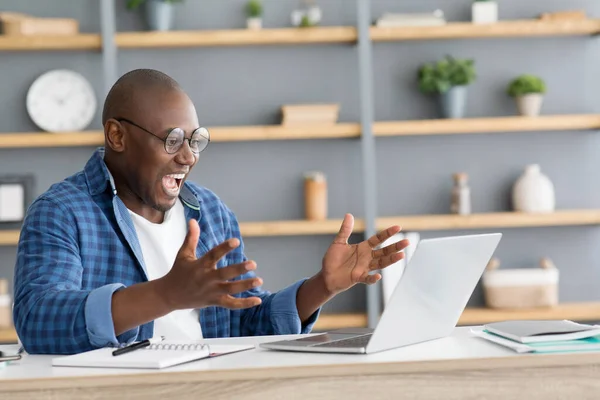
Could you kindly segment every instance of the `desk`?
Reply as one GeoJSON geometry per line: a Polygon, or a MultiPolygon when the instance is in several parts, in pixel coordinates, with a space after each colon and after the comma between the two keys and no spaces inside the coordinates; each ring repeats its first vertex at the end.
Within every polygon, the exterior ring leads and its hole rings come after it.
{"type": "MultiPolygon", "coordinates": [[[[520,355],[471,335],[468,328],[457,328],[452,336],[421,344],[369,355],[344,355],[277,352],[259,349],[191,363],[157,371],[51,367],[51,356],[28,356],[0,370],[0,399],[81,399],[91,397],[95,399],[209,399],[213,400],[228,399],[260,400],[275,399],[377,399],[382,398],[457,399],[597,399],[600,395],[600,352],[558,355],[520,355]]],[[[211,340],[205,341],[209,343],[258,343],[286,337],[258,337],[211,340]]]]}

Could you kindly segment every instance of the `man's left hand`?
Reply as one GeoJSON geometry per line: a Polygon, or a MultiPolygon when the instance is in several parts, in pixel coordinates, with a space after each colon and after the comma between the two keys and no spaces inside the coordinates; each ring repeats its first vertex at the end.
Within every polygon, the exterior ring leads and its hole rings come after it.
{"type": "Polygon", "coordinates": [[[348,240],[353,231],[354,219],[351,214],[346,214],[340,229],[333,242],[328,249],[323,259],[321,274],[328,292],[334,295],[348,289],[358,283],[373,284],[381,279],[381,273],[370,274],[370,272],[383,269],[395,263],[404,258],[404,249],[409,245],[409,241],[405,239],[376,250],[374,249],[401,230],[400,226],[392,226],[372,236],[368,239],[357,244],[349,244],[348,240]]]}

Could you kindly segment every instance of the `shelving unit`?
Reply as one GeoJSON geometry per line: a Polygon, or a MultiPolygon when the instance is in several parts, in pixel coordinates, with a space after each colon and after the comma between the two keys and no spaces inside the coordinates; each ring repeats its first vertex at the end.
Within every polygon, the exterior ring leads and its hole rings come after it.
{"type": "MultiPolygon", "coordinates": [[[[466,308],[458,322],[460,326],[476,325],[505,320],[521,320],[566,319],[583,322],[600,321],[600,302],[582,302],[580,303],[564,303],[551,308],[530,309],[516,310],[499,310],[484,308],[466,308]]],[[[355,328],[367,326],[367,314],[354,313],[352,314],[322,314],[315,325],[315,329],[321,331],[344,328],[355,328]]]]}
{"type": "Polygon", "coordinates": [[[101,36],[98,34],[83,34],[70,36],[65,35],[61,36],[6,36],[0,35],[0,51],[22,51],[61,50],[100,50],[102,45],[101,36]]]}
{"type": "MultiPolygon", "coordinates": [[[[244,29],[158,32],[115,32],[114,0],[101,0],[102,33],[98,34],[83,34],[72,36],[0,37],[0,51],[44,51],[103,50],[104,88],[110,87],[115,78],[117,50],[187,48],[191,47],[335,44],[358,44],[359,77],[361,92],[360,123],[341,123],[333,126],[285,127],[276,125],[266,126],[209,127],[213,142],[361,138],[363,170],[366,176],[374,173],[374,137],[406,136],[571,130],[594,130],[600,128],[600,115],[560,115],[531,118],[513,117],[472,118],[456,120],[390,121],[373,121],[373,79],[371,46],[375,43],[400,41],[535,37],[590,36],[600,34],[600,19],[573,22],[529,20],[504,21],[493,24],[449,23],[442,26],[383,28],[371,27],[370,1],[356,0],[358,20],[357,26],[267,29],[253,31],[244,29]]],[[[382,217],[370,214],[369,210],[377,205],[377,198],[365,189],[364,218],[355,220],[355,231],[370,236],[377,230],[397,223],[407,231],[541,227],[573,225],[600,225],[600,210],[562,210],[548,214],[528,214],[504,212],[464,216],[454,215],[415,215],[382,217]]],[[[96,146],[104,142],[102,131],[59,133],[0,133],[0,149],[50,147],[96,146]]],[[[574,303],[562,305],[551,311],[532,310],[528,312],[504,313],[482,309],[468,309],[462,316],[461,323],[480,323],[496,318],[563,318],[583,320],[600,318],[600,303],[574,303]]],[[[240,227],[244,237],[260,237],[290,235],[316,235],[337,233],[342,220],[321,221],[289,221],[241,222],[240,227]]],[[[368,315],[355,313],[351,316],[322,315],[317,327],[329,329],[345,326],[364,326],[379,316],[377,287],[369,287],[368,315]]],[[[16,245],[19,231],[0,231],[0,245],[16,245]]]]}
{"type": "Polygon", "coordinates": [[[409,27],[397,27],[389,28],[371,27],[370,32],[371,39],[376,42],[387,41],[422,40],[445,39],[492,38],[530,37],[545,36],[577,36],[592,35],[600,33],[600,20],[593,19],[582,21],[556,21],[524,20],[502,21],[492,24],[450,23],[439,26],[409,27]]]}

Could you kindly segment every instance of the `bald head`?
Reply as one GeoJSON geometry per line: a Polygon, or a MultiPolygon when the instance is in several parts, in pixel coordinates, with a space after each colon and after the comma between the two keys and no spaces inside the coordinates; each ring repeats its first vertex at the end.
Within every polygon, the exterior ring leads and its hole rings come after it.
{"type": "Polygon", "coordinates": [[[117,117],[128,114],[135,105],[140,103],[140,99],[150,92],[157,93],[175,90],[183,91],[178,82],[166,74],[156,70],[150,69],[136,69],[125,74],[117,80],[107,95],[104,105],[102,117],[102,124],[104,125],[108,119],[117,117]]]}

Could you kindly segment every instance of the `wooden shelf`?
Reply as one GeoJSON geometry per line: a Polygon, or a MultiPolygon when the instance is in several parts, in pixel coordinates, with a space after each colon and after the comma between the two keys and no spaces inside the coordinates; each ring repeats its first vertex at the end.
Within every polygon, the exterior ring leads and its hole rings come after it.
{"type": "Polygon", "coordinates": [[[535,320],[548,319],[554,320],[567,319],[577,321],[600,321],[600,302],[586,302],[584,303],[568,303],[560,304],[555,307],[535,309],[513,310],[501,310],[482,308],[467,308],[460,319],[460,325],[477,325],[485,323],[507,320],[512,320],[535,319],[535,320]]]}
{"type": "MultiPolygon", "coordinates": [[[[278,125],[252,126],[220,127],[208,128],[211,134],[211,142],[231,142],[254,141],[282,140],[328,139],[357,138],[361,136],[361,128],[359,124],[353,123],[343,123],[332,125],[317,125],[297,127],[289,127],[278,125]]],[[[100,131],[90,131],[86,132],[52,133],[0,133],[0,148],[30,148],[53,147],[99,146],[104,144],[104,133],[100,131]]]]}
{"type": "Polygon", "coordinates": [[[352,43],[357,41],[357,30],[353,27],[315,27],[311,28],[289,28],[253,30],[244,29],[226,30],[180,31],[158,32],[131,32],[117,33],[115,37],[116,45],[121,48],[166,48],[189,47],[224,46],[271,45],[308,44],[329,43],[352,43]]]}
{"type": "Polygon", "coordinates": [[[507,117],[454,119],[424,120],[375,122],[373,126],[373,132],[375,136],[402,136],[425,135],[465,134],[502,132],[546,131],[569,130],[587,130],[600,129],[600,115],[558,115],[556,116],[522,117],[521,116],[507,117]]]}
{"type": "MultiPolygon", "coordinates": [[[[121,48],[166,48],[189,47],[221,46],[275,45],[334,43],[355,43],[359,37],[356,28],[351,26],[333,27],[293,28],[264,29],[255,31],[246,29],[154,32],[122,32],[115,35],[115,44],[121,48]]],[[[525,20],[503,21],[494,24],[480,25],[469,23],[451,23],[441,26],[384,28],[370,27],[370,34],[373,41],[389,41],[412,40],[468,38],[513,37],[588,35],[600,33],[600,20],[591,19],[584,21],[553,21],[525,20]]],[[[101,34],[83,33],[78,35],[42,36],[0,36],[0,51],[67,50],[99,50],[102,46],[101,34]]]]}
{"type": "Polygon", "coordinates": [[[0,148],[31,148],[54,147],[98,146],[104,144],[104,133],[101,131],[90,131],[88,132],[50,133],[8,133],[0,134],[0,148]]]}
{"type": "MultiPolygon", "coordinates": [[[[575,130],[587,130],[600,129],[600,115],[561,115],[557,116],[523,117],[505,117],[485,118],[397,121],[375,122],[373,128],[374,135],[379,137],[394,136],[461,134],[505,132],[575,130]]],[[[333,125],[286,126],[279,125],[214,127],[208,127],[213,142],[232,142],[255,141],[326,139],[359,138],[361,134],[361,126],[357,123],[340,123],[333,125]]],[[[81,146],[103,146],[104,140],[103,131],[88,131],[86,132],[52,133],[0,133],[0,148],[70,147],[81,146]]]]}
{"type": "Polygon", "coordinates": [[[361,136],[361,129],[360,124],[354,123],[339,123],[341,124],[329,125],[286,126],[278,125],[252,126],[228,127],[218,127],[208,128],[211,135],[211,141],[218,142],[251,141],[278,140],[322,139],[357,138],[361,136]]]}
{"type": "MultiPolygon", "coordinates": [[[[485,308],[466,308],[458,322],[459,326],[479,325],[492,322],[507,320],[517,320],[532,319],[536,320],[549,319],[559,320],[565,319],[582,322],[600,321],[600,302],[589,302],[585,303],[566,303],[550,308],[533,309],[523,310],[497,310],[485,308]]],[[[325,331],[343,328],[351,328],[366,327],[368,323],[366,314],[358,313],[350,314],[322,314],[314,325],[313,331],[325,331]]],[[[17,342],[17,335],[15,329],[4,329],[0,331],[0,343],[17,342]]]]}
{"type": "Polygon", "coordinates": [[[600,20],[593,19],[582,21],[554,21],[524,20],[502,21],[492,24],[452,23],[439,26],[411,27],[397,27],[387,28],[371,27],[370,33],[372,41],[394,41],[440,39],[483,38],[535,37],[540,36],[562,36],[591,35],[600,33],[600,20]]]}
{"type": "Polygon", "coordinates": [[[14,328],[10,328],[6,329],[0,329],[0,343],[17,343],[18,341],[18,337],[16,332],[14,328]]]}
{"type": "Polygon", "coordinates": [[[76,35],[68,35],[52,36],[48,35],[38,36],[8,36],[0,35],[0,51],[24,51],[47,50],[100,50],[102,45],[101,36],[98,34],[80,34],[76,35]]]}
{"type": "Polygon", "coordinates": [[[600,224],[600,210],[560,210],[552,213],[541,213],[537,214],[531,213],[509,212],[463,215],[432,215],[388,217],[377,219],[377,229],[384,229],[392,225],[400,225],[404,231],[448,230],[459,229],[485,229],[527,227],[572,226],[579,225],[593,225],[600,224]]]}
{"type": "MultiPolygon", "coordinates": [[[[469,325],[479,325],[491,322],[507,320],[516,320],[533,319],[537,320],[546,319],[567,319],[575,321],[600,321],[600,302],[585,302],[583,303],[566,303],[550,308],[531,309],[519,310],[498,310],[486,308],[466,308],[459,320],[458,325],[466,326],[469,325]]],[[[317,321],[313,329],[319,331],[324,331],[333,329],[367,327],[367,314],[357,313],[352,314],[322,314],[317,321]]]]}
{"type": "Polygon", "coordinates": [[[18,242],[20,234],[20,231],[16,230],[0,230],[0,246],[3,246],[16,245],[18,242]]]}
{"type": "MultiPolygon", "coordinates": [[[[377,229],[384,229],[392,225],[400,225],[404,231],[416,231],[439,230],[529,227],[583,225],[595,225],[600,224],[600,210],[563,210],[552,213],[538,214],[531,214],[512,212],[481,214],[473,214],[465,216],[457,215],[433,215],[386,217],[377,219],[377,229]]],[[[243,237],[295,236],[306,235],[337,234],[342,222],[340,218],[321,221],[298,220],[280,221],[250,222],[240,222],[240,229],[243,237]]],[[[19,231],[0,231],[0,245],[16,245],[19,237],[19,231]]],[[[363,219],[356,218],[353,233],[364,232],[365,226],[363,219]]]]}
{"type": "MultiPolygon", "coordinates": [[[[257,222],[244,222],[240,223],[240,230],[243,237],[256,237],[296,235],[336,234],[339,230],[343,219],[334,219],[336,220],[314,221],[307,221],[303,220],[287,221],[257,222]]],[[[364,222],[360,219],[355,219],[354,228],[353,233],[364,231],[364,222]]]]}

